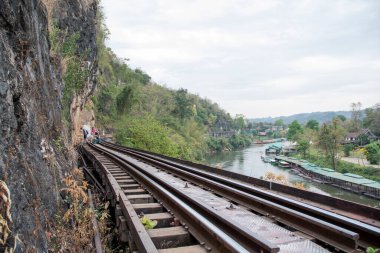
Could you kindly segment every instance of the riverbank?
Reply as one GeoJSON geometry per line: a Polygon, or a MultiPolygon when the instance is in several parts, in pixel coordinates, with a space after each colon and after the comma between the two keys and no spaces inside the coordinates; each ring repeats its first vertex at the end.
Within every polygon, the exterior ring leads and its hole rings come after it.
{"type": "Polygon", "coordinates": [[[254,140],[253,139],[252,144],[267,144],[279,142],[283,141],[283,139],[279,138],[281,139],[275,139],[259,140],[254,140]]]}
{"type": "Polygon", "coordinates": [[[302,183],[308,191],[310,191],[327,195],[367,205],[380,207],[380,201],[372,198],[354,193],[326,184],[317,183],[294,173],[288,169],[275,166],[269,163],[265,163],[261,160],[261,156],[265,154],[265,149],[266,145],[256,145],[254,144],[246,148],[239,150],[228,152],[206,155],[204,163],[213,166],[218,165],[221,169],[257,178],[263,178],[268,171],[272,172],[278,175],[281,174],[285,176],[290,183],[302,183]]]}

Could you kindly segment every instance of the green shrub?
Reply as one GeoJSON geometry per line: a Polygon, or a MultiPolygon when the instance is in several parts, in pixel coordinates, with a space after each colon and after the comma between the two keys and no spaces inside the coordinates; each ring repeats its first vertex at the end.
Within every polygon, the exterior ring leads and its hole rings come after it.
{"type": "Polygon", "coordinates": [[[378,142],[374,142],[365,146],[366,150],[367,150],[366,155],[367,160],[371,163],[369,164],[379,164],[380,160],[380,143],[378,142]]]}
{"type": "Polygon", "coordinates": [[[352,144],[345,144],[343,150],[344,150],[344,154],[347,158],[349,156],[351,151],[354,149],[354,145],[352,144]]]}

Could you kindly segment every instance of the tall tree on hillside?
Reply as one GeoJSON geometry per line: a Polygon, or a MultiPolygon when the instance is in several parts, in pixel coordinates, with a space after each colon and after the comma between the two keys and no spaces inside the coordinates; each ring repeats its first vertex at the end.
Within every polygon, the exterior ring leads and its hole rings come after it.
{"type": "Polygon", "coordinates": [[[287,134],[287,139],[295,141],[294,140],[296,139],[297,135],[302,133],[303,131],[302,127],[298,121],[296,120],[294,120],[289,126],[289,128],[287,134]]]}
{"type": "Polygon", "coordinates": [[[182,88],[175,92],[175,106],[174,113],[179,116],[179,117],[182,121],[187,118],[189,118],[192,114],[193,113],[192,106],[192,100],[188,93],[186,89],[182,89],[182,88]]]}
{"type": "Polygon", "coordinates": [[[305,126],[307,128],[317,131],[319,130],[319,122],[317,120],[313,119],[312,119],[308,121],[305,126]]]}
{"type": "Polygon", "coordinates": [[[138,101],[139,93],[139,89],[138,84],[132,83],[134,84],[126,85],[121,92],[117,95],[116,100],[116,107],[119,114],[123,114],[127,113],[131,110],[133,105],[138,101]]]}
{"type": "Polygon", "coordinates": [[[245,118],[244,115],[240,114],[237,114],[235,117],[234,121],[235,123],[236,128],[240,130],[244,129],[246,121],[245,122],[245,118]]]}
{"type": "Polygon", "coordinates": [[[361,106],[362,106],[361,102],[356,102],[358,103],[352,103],[351,106],[351,113],[350,128],[349,130],[353,132],[356,132],[360,130],[361,126],[360,115],[361,117],[361,106]]]}
{"type": "Polygon", "coordinates": [[[337,157],[341,141],[343,140],[344,132],[344,130],[341,125],[341,121],[337,118],[334,118],[331,123],[324,123],[321,128],[318,135],[319,139],[319,146],[325,153],[326,158],[331,161],[331,165],[334,170],[336,169],[337,157]]]}

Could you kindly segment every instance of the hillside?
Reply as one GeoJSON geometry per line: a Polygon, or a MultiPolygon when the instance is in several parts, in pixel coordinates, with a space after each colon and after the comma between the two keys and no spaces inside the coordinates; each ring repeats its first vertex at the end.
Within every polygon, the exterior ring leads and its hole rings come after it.
{"type": "Polygon", "coordinates": [[[302,124],[304,124],[309,120],[314,119],[318,121],[319,123],[323,123],[329,121],[334,117],[338,115],[342,115],[348,118],[352,115],[350,111],[329,111],[327,112],[318,112],[304,113],[296,114],[288,116],[270,117],[259,118],[249,119],[249,121],[254,122],[262,122],[273,123],[277,120],[283,120],[285,124],[289,124],[293,121],[296,120],[302,124]]]}
{"type": "Polygon", "coordinates": [[[124,145],[189,160],[201,160],[204,154],[211,151],[236,148],[248,145],[250,141],[245,137],[235,134],[231,137],[214,139],[207,134],[214,131],[231,132],[241,128],[238,118],[234,119],[214,102],[191,93],[184,89],[174,90],[158,84],[152,80],[150,76],[140,69],[132,69],[124,60],[120,58],[109,48],[105,46],[105,41],[109,34],[102,18],[103,14],[99,13],[99,20],[97,30],[98,66],[99,64],[98,87],[96,94],[92,97],[98,127],[113,133],[117,142],[124,145]]]}

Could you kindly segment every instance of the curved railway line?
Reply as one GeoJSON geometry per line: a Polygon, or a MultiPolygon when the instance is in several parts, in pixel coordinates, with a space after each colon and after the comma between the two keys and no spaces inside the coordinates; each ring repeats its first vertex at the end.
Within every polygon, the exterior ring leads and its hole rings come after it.
{"type": "Polygon", "coordinates": [[[208,172],[178,161],[149,153],[105,142],[101,145],[84,145],[81,150],[93,164],[93,171],[101,180],[106,193],[116,210],[117,222],[124,241],[128,241],[131,249],[136,249],[140,252],[162,252],[166,253],[177,252],[298,252],[301,248],[303,252],[359,252],[369,246],[379,246],[380,228],[297,201],[274,194],[251,185],[208,172]],[[142,215],[159,222],[154,229],[146,230],[139,220],[142,215]]]}

